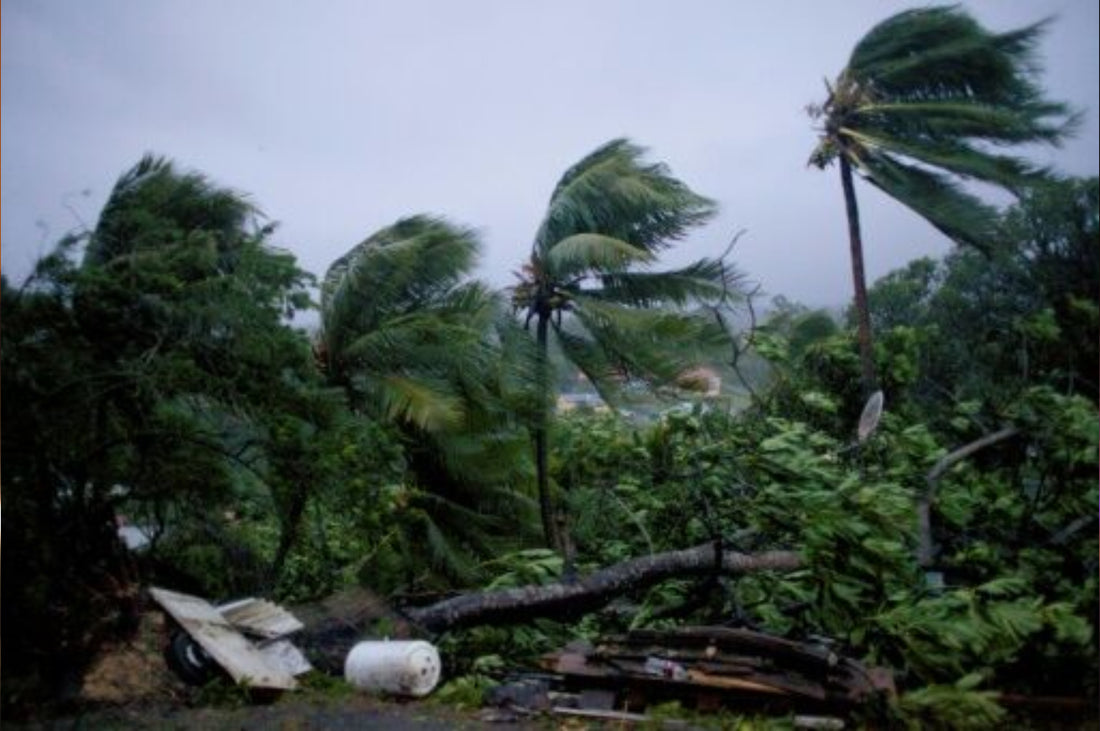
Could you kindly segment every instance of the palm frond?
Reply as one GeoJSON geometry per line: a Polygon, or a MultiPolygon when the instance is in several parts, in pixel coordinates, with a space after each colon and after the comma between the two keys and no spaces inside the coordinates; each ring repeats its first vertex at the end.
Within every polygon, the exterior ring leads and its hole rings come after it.
{"type": "Polygon", "coordinates": [[[476,258],[478,242],[472,231],[426,216],[413,216],[375,233],[332,264],[323,279],[321,289],[321,308],[324,337],[330,358],[338,364],[347,345],[361,334],[372,330],[388,318],[433,306],[451,290],[472,267],[476,258]]]}
{"type": "Polygon", "coordinates": [[[994,243],[1000,215],[996,209],[963,190],[946,176],[914,165],[908,165],[884,155],[869,155],[861,160],[860,167],[869,182],[915,211],[952,240],[987,252],[994,243]]]}
{"type": "Polygon", "coordinates": [[[435,381],[421,374],[416,378],[395,374],[387,374],[371,382],[371,386],[377,391],[375,395],[386,418],[395,421],[408,421],[428,431],[439,431],[460,424],[464,414],[464,407],[461,401],[452,394],[445,381],[439,380],[435,381]]]}
{"type": "Polygon", "coordinates": [[[874,26],[857,44],[821,111],[827,117],[821,140],[810,161],[824,168],[839,154],[864,173],[868,180],[924,217],[956,242],[983,247],[990,243],[996,211],[960,188],[958,181],[972,179],[996,185],[1017,195],[1049,176],[1049,171],[1020,157],[995,153],[992,147],[1038,142],[1058,144],[1076,128],[1080,118],[1065,105],[1045,99],[1037,81],[1036,49],[1047,20],[1001,34],[987,30],[959,6],[917,8],[899,13],[874,26]]]}
{"type": "Polygon", "coordinates": [[[593,297],[636,307],[644,307],[671,305],[683,306],[693,302],[715,301],[738,293],[743,277],[728,263],[721,260],[701,259],[680,269],[657,272],[628,272],[604,274],[601,278],[601,288],[588,294],[593,297]]]}
{"type": "Polygon", "coordinates": [[[597,391],[602,399],[608,403],[616,403],[619,399],[619,393],[624,382],[623,371],[608,354],[602,344],[597,340],[572,317],[569,321],[557,325],[554,330],[556,339],[562,353],[569,363],[580,370],[597,391]]]}
{"type": "Polygon", "coordinates": [[[895,153],[932,167],[944,170],[963,178],[975,179],[997,185],[1019,194],[1025,185],[1041,181],[1049,172],[1036,166],[1021,158],[1003,155],[995,155],[959,142],[910,142],[869,127],[859,129],[842,128],[841,133],[854,140],[864,147],[888,153],[895,153]]]}
{"type": "MultiPolygon", "coordinates": [[[[574,316],[583,329],[574,329],[574,338],[584,337],[579,333],[586,333],[590,338],[591,347],[598,349],[603,362],[609,365],[615,377],[640,381],[656,386],[673,383],[684,371],[697,366],[725,342],[727,335],[716,327],[711,320],[678,310],[628,307],[589,297],[578,297],[574,316]]],[[[555,330],[558,335],[564,327],[555,330]]]]}
{"type": "Polygon", "coordinates": [[[567,171],[552,194],[548,210],[536,237],[535,254],[543,259],[555,244],[575,234],[598,234],[621,240],[637,248],[653,253],[668,246],[692,228],[710,219],[716,211],[712,201],[691,191],[687,186],[672,176],[664,164],[647,164],[642,161],[644,149],[624,139],[618,139],[603,145],[567,171]]]}
{"type": "Polygon", "coordinates": [[[1016,144],[1030,142],[1044,142],[1059,144],[1069,129],[1076,127],[1077,122],[1071,117],[1070,121],[1045,121],[1061,113],[1062,105],[1037,103],[1009,107],[992,105],[965,99],[948,98],[928,101],[869,101],[859,106],[851,115],[849,125],[858,128],[878,128],[892,136],[918,140],[933,140],[980,139],[996,144],[1016,144]]]}
{"type": "Polygon", "coordinates": [[[637,247],[617,238],[594,233],[581,233],[568,236],[552,245],[545,257],[544,262],[549,277],[560,281],[569,279],[587,272],[609,272],[622,271],[634,265],[645,265],[653,262],[655,258],[651,252],[637,247]]]}
{"type": "MultiPolygon", "coordinates": [[[[327,333],[335,334],[367,330],[387,316],[433,305],[448,294],[474,266],[479,245],[474,232],[437,218],[413,215],[373,234],[331,265],[324,278],[321,286],[323,325],[327,333]]],[[[329,346],[339,351],[339,338],[329,346]]]]}
{"type": "Polygon", "coordinates": [[[1038,96],[1038,90],[1029,78],[1036,69],[1033,51],[1048,21],[1042,21],[1014,31],[998,34],[985,29],[959,6],[941,6],[909,10],[894,15],[872,28],[854,48],[847,69],[858,81],[871,84],[876,93],[889,97],[913,100],[942,98],[946,96],[970,98],[993,104],[1013,103],[1038,96]]]}

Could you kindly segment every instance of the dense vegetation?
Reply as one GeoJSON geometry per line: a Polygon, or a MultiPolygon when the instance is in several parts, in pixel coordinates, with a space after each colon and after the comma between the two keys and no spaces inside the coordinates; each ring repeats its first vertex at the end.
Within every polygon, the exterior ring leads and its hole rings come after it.
{"type": "Polygon", "coordinates": [[[903,695],[875,723],[983,727],[1003,717],[992,691],[1097,697],[1098,331],[1100,327],[1100,200],[1097,179],[1060,179],[1033,171],[1008,210],[980,209],[989,224],[975,245],[889,273],[866,292],[875,372],[887,409],[870,437],[856,439],[868,371],[861,364],[858,309],[844,322],[783,300],[744,333],[728,328],[745,297],[728,261],[703,259],[678,271],[655,272],[657,253],[710,216],[713,207],[627,141],[614,141],[570,168],[556,189],[519,285],[502,294],[469,277],[480,245],[473,231],[431,216],[409,217],[369,236],[333,264],[319,284],[272,242],[275,233],[243,195],[150,156],[121,176],[94,229],[65,237],[21,286],[2,281],[2,478],[7,505],[4,713],[68,695],[102,641],[134,627],[143,583],[154,581],[217,599],[261,592],[294,603],[360,584],[392,597],[546,583],[622,561],[709,542],[748,553],[782,548],[800,553],[801,569],[664,581],[569,623],[543,620],[449,632],[440,641],[475,690],[483,668],[522,662],[577,635],[686,622],[735,623],[796,637],[829,636],[848,653],[894,669],[903,695]],[[554,390],[579,369],[613,408],[553,413],[554,390]],[[702,365],[736,375],[717,398],[691,393],[693,369],[702,365]],[[321,328],[312,338],[293,323],[297,312],[319,307],[321,328]],[[137,552],[125,550],[117,537],[122,520],[149,542],[137,552]]]}

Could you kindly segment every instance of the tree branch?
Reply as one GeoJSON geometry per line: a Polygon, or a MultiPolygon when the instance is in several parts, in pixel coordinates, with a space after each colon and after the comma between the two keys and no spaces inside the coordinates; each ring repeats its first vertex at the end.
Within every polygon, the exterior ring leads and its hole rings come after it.
{"type": "MultiPolygon", "coordinates": [[[[538,617],[578,616],[603,606],[617,596],[654,585],[666,579],[711,574],[715,569],[714,543],[710,542],[692,548],[636,558],[600,570],[574,583],[558,583],[460,595],[426,607],[407,610],[406,614],[411,621],[427,630],[436,632],[459,627],[491,623],[514,623],[538,617]]],[[[766,570],[789,571],[803,567],[803,559],[795,551],[772,551],[753,555],[724,550],[720,569],[727,574],[741,574],[766,570]]]]}
{"type": "Polygon", "coordinates": [[[933,546],[930,511],[938,481],[949,468],[982,449],[1017,435],[1020,431],[1014,426],[1008,426],[996,432],[986,435],[951,452],[939,460],[926,475],[926,487],[918,502],[917,508],[918,518],[919,540],[917,559],[921,567],[931,566],[936,548],[933,546]]]}

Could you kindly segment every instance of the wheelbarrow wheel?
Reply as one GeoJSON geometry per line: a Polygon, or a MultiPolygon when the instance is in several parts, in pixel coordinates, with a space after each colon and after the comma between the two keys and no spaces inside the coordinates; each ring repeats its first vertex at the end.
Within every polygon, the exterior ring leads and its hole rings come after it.
{"type": "Polygon", "coordinates": [[[191,685],[203,685],[217,674],[218,667],[202,647],[189,634],[182,630],[177,630],[172,636],[165,653],[168,665],[183,681],[191,685]]]}

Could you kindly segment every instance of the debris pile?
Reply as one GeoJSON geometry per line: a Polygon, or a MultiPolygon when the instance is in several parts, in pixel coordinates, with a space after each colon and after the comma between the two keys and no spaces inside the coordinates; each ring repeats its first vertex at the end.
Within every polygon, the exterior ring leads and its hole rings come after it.
{"type": "Polygon", "coordinates": [[[544,658],[544,668],[563,676],[567,686],[575,690],[602,689],[614,707],[641,711],[648,703],[676,700],[703,710],[726,706],[740,709],[844,713],[882,693],[894,693],[891,673],[882,669],[869,669],[820,643],[801,643],[752,631],[717,627],[697,627],[665,631],[636,629],[625,636],[607,638],[596,647],[572,647],[544,658]]]}
{"type": "Polygon", "coordinates": [[[238,683],[244,683],[253,689],[292,690],[298,686],[295,676],[308,672],[313,667],[287,637],[303,629],[303,624],[287,610],[266,600],[250,598],[215,607],[202,598],[158,588],[150,588],[151,597],[179,624],[182,631],[173,637],[169,650],[169,658],[174,670],[186,681],[199,685],[208,675],[211,661],[221,667],[238,683]]]}

